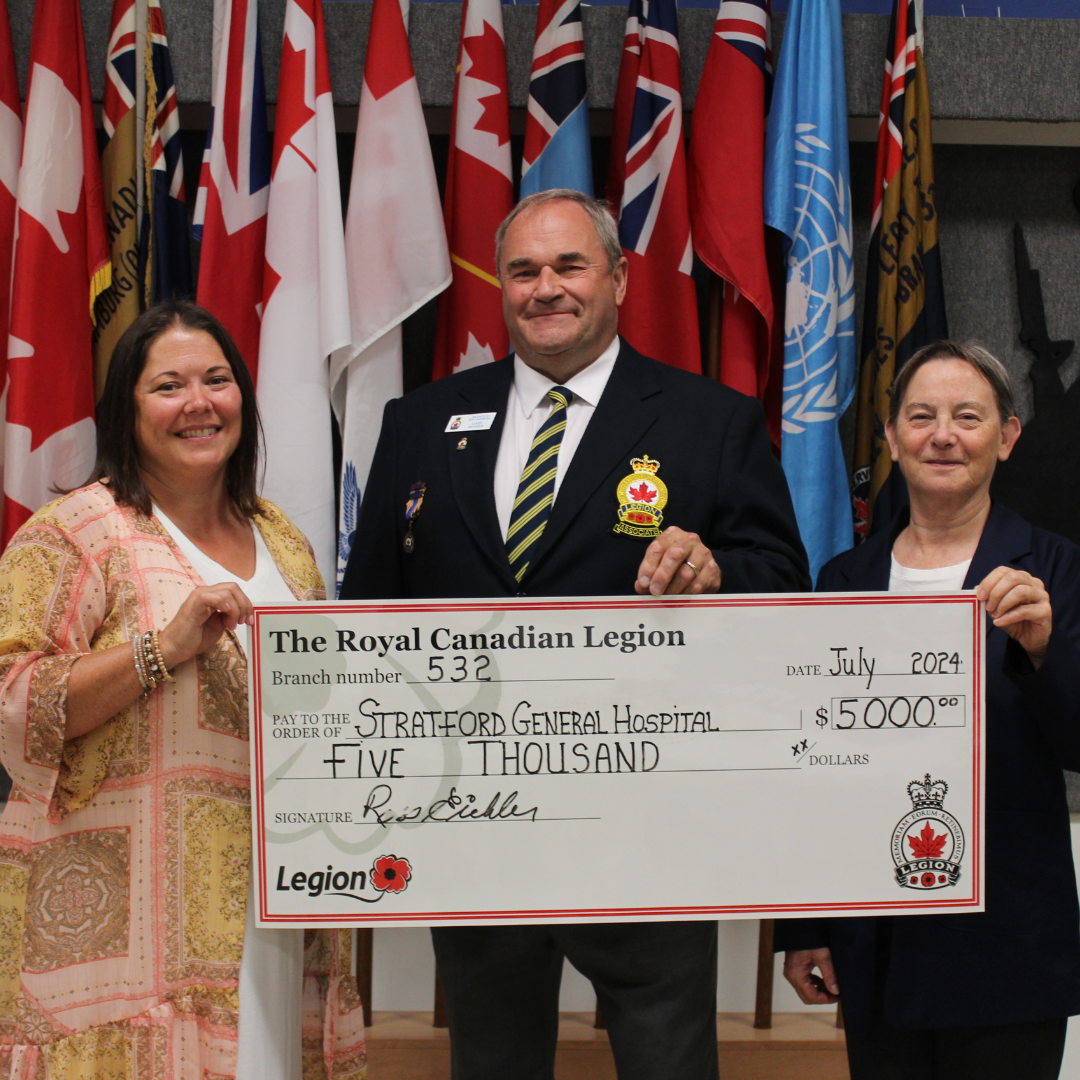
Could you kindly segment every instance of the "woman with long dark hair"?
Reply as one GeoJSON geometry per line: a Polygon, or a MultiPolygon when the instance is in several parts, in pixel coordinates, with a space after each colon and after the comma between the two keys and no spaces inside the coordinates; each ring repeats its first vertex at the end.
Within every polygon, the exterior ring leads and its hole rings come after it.
{"type": "Polygon", "coordinates": [[[64,1076],[67,1063],[79,1062],[79,1077],[198,1080],[211,1076],[298,1080],[302,1074],[301,1001],[335,1009],[335,1043],[324,1057],[321,1017],[313,1017],[303,1076],[335,1057],[334,1078],[360,1074],[364,1059],[362,1024],[348,965],[337,961],[340,937],[313,940],[307,960],[330,984],[304,986],[304,939],[301,931],[255,930],[249,898],[250,816],[246,635],[253,604],[322,599],[323,584],[307,541],[278,508],[256,496],[260,427],[252,380],[233,342],[216,318],[191,303],[175,302],[152,308],[134,322],[117,344],[99,409],[97,459],[90,481],[42,508],[20,529],[0,560],[0,756],[15,785],[0,827],[0,1068],[21,1076],[64,1076]]]}

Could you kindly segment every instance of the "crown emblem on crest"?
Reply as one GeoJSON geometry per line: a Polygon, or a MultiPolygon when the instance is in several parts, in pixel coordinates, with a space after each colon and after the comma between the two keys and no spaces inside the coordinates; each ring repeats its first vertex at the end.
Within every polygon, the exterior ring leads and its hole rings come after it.
{"type": "Polygon", "coordinates": [[[908,793],[916,810],[927,808],[941,808],[949,786],[943,781],[938,780],[932,781],[928,772],[923,781],[914,781],[908,784],[908,793]]]}
{"type": "Polygon", "coordinates": [[[646,473],[655,475],[660,467],[660,462],[654,459],[649,458],[647,454],[640,458],[633,458],[630,463],[635,473],[646,473]]]}

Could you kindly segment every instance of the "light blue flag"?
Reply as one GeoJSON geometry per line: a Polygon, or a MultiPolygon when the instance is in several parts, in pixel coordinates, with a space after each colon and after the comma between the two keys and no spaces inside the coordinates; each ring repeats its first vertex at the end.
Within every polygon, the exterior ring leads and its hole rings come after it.
{"type": "Polygon", "coordinates": [[[580,0],[541,0],[538,13],[520,190],[521,197],[552,188],[570,188],[592,195],[593,191],[583,35],[580,0]]]}
{"type": "Polygon", "coordinates": [[[782,42],[767,129],[764,188],[764,222],[784,234],[787,273],[781,456],[814,580],[824,563],[853,544],[850,492],[838,432],[838,419],[850,403],[856,383],[855,305],[845,77],[839,0],[792,0],[782,42]]]}

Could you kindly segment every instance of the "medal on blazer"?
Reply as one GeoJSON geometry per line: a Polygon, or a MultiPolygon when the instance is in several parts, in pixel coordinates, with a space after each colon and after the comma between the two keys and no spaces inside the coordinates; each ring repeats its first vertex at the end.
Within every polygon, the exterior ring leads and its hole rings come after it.
{"type": "Polygon", "coordinates": [[[619,482],[617,492],[619,522],[614,527],[614,532],[649,540],[658,536],[663,518],[662,511],[668,500],[667,487],[657,474],[661,462],[644,455],[640,458],[632,459],[630,463],[634,471],[619,482]]]}
{"type": "Polygon", "coordinates": [[[426,484],[422,482],[417,482],[411,485],[405,511],[407,530],[403,543],[404,552],[411,555],[415,549],[415,540],[412,530],[414,522],[420,511],[426,491],[426,484]]]}

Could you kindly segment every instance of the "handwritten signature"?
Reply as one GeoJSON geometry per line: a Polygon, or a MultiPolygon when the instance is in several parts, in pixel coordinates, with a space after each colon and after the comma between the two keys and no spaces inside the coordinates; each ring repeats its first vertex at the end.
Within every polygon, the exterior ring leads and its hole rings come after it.
{"type": "Polygon", "coordinates": [[[387,807],[393,797],[391,785],[379,784],[372,788],[364,805],[362,820],[373,820],[385,827],[392,823],[415,822],[425,823],[430,822],[512,820],[525,819],[535,822],[539,807],[523,809],[516,804],[520,794],[515,790],[504,797],[497,791],[484,806],[475,794],[458,794],[457,787],[452,787],[448,796],[432,803],[427,807],[420,806],[398,812],[387,807]]]}

